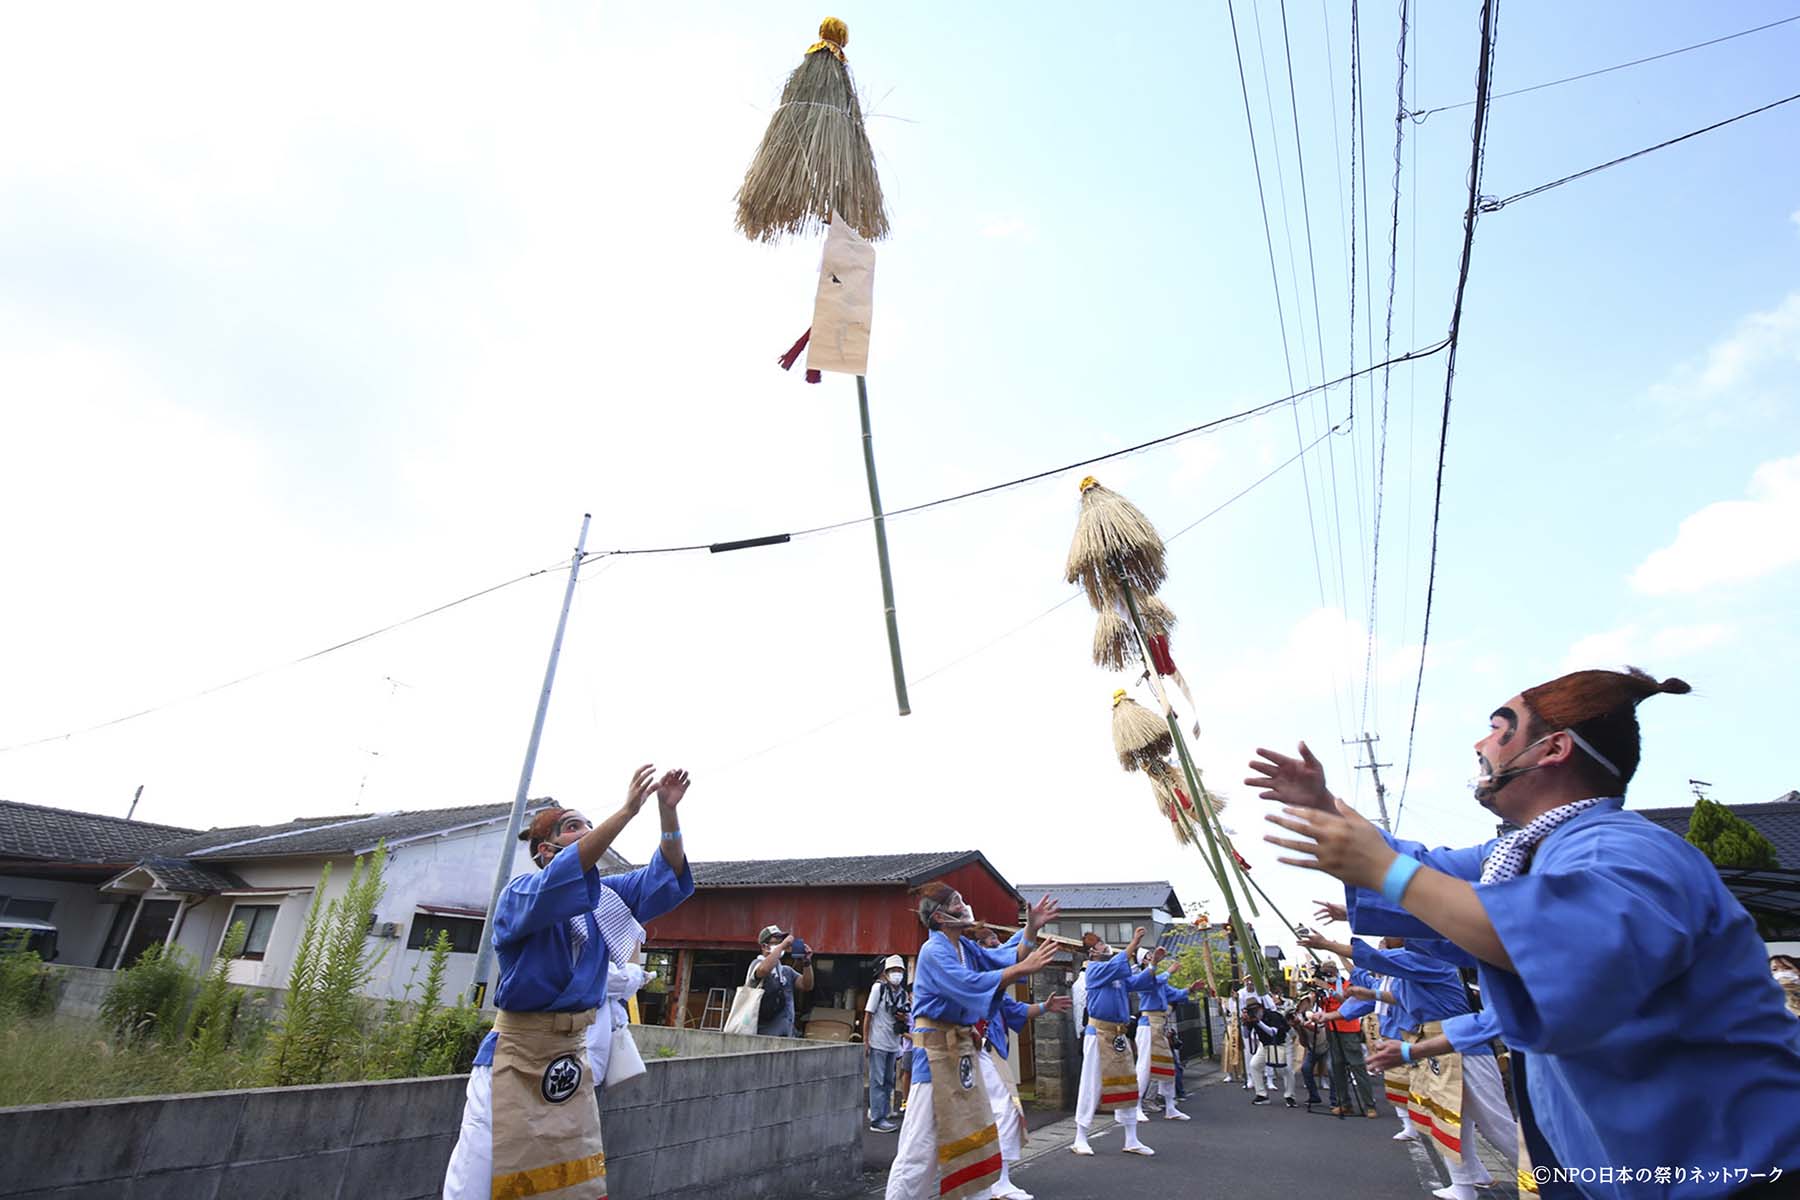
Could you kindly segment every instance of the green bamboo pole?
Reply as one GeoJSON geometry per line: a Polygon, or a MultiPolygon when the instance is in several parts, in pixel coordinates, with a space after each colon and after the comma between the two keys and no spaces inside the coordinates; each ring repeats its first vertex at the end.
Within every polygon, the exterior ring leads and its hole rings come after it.
{"type": "MultiPolygon", "coordinates": [[[[1226,903],[1229,918],[1238,942],[1248,946],[1247,934],[1213,830],[1203,815],[1201,825],[1207,845],[1203,860],[1209,852],[1211,858],[1210,867],[1226,903]]],[[[1165,716],[1197,808],[1203,806],[1202,795],[1177,722],[1171,709],[1164,704],[1165,716]]],[[[1121,573],[1115,567],[1115,575],[1126,601],[1128,612],[1138,637],[1145,664],[1154,680],[1154,667],[1150,660],[1140,614],[1132,590],[1121,573]]],[[[1259,989],[1266,989],[1260,953],[1253,952],[1246,955],[1246,962],[1259,989]]]]}
{"type": "Polygon", "coordinates": [[[911,713],[901,655],[894,594],[885,529],[885,519],[879,493],[873,447],[869,407],[865,377],[858,373],[856,380],[866,472],[872,510],[886,625],[898,712],[902,717],[911,713]]]}

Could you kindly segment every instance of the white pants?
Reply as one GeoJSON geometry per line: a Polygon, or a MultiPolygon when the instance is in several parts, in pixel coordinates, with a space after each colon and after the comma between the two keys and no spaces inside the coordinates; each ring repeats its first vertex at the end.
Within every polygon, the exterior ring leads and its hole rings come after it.
{"type": "Polygon", "coordinates": [[[1477,1130],[1516,1170],[1518,1137],[1515,1121],[1507,1102],[1496,1058],[1490,1053],[1472,1053],[1462,1057],[1462,1097],[1461,1154],[1446,1162],[1454,1184],[1470,1183],[1485,1178],[1489,1173],[1477,1155],[1477,1130]]]}
{"type": "Polygon", "coordinates": [[[491,1200],[492,1185],[491,1066],[473,1066],[465,1094],[465,1106],[458,1138],[447,1168],[442,1200],[491,1200]]]}
{"type": "MultiPolygon", "coordinates": [[[[1091,1029],[1082,1036],[1084,1048],[1076,1118],[1079,1135],[1083,1137],[1091,1126],[1097,1113],[1101,1089],[1101,1055],[1096,1044],[1091,1044],[1100,1035],[1091,1029]]],[[[1117,1109],[1114,1118],[1134,1135],[1138,1117],[1135,1107],[1117,1109]]]]}
{"type": "Polygon", "coordinates": [[[1274,1048],[1259,1044],[1250,1062],[1249,1075],[1258,1096],[1266,1096],[1271,1076],[1281,1079],[1284,1085],[1283,1095],[1288,1099],[1293,1099],[1296,1076],[1291,1045],[1282,1047],[1287,1061],[1280,1064],[1272,1062],[1274,1048]]]}
{"type": "MultiPolygon", "coordinates": [[[[936,1132],[931,1082],[914,1082],[910,1089],[885,1192],[886,1200],[934,1200],[939,1193],[936,1132]]],[[[1009,1145],[1009,1126],[999,1120],[1000,1099],[1004,1099],[1008,1110],[1013,1108],[1003,1080],[998,1078],[990,1055],[977,1055],[984,1085],[999,1126],[1002,1158],[1007,1163],[1017,1162],[1021,1152],[1020,1130],[1017,1111],[1013,1111],[1009,1145]]]]}
{"type": "Polygon", "coordinates": [[[1151,1097],[1153,1087],[1160,1091],[1168,1111],[1174,1111],[1175,1099],[1174,1080],[1165,1078],[1153,1080],[1151,1075],[1153,1032],[1148,1024],[1140,1024],[1137,1028],[1137,1077],[1140,1102],[1151,1097]]]}
{"type": "Polygon", "coordinates": [[[1020,1110],[991,1056],[985,1053],[980,1056],[983,1068],[982,1075],[988,1098],[995,1118],[1003,1161],[1009,1165],[1018,1163],[1022,1153],[1022,1119],[1020,1110]]]}

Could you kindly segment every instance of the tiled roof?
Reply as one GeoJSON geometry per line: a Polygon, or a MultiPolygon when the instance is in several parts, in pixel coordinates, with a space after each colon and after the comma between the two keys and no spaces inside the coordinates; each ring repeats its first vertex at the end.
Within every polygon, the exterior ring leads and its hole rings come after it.
{"type": "Polygon", "coordinates": [[[829,886],[884,884],[912,887],[938,877],[970,862],[980,861],[997,879],[1001,878],[978,851],[967,851],[843,857],[696,862],[691,865],[696,887],[829,886]]]}
{"type": "MultiPolygon", "coordinates": [[[[1774,845],[1780,868],[1788,870],[1800,870],[1800,792],[1792,791],[1771,802],[1724,805],[1733,813],[1754,827],[1774,845]]],[[[1692,806],[1645,809],[1628,809],[1685,838],[1692,815],[1692,806]]]]}
{"type": "Polygon", "coordinates": [[[142,861],[139,866],[150,873],[162,888],[171,892],[193,895],[210,895],[225,891],[246,888],[244,881],[229,872],[200,866],[181,859],[153,857],[142,861]]]}
{"type": "Polygon", "coordinates": [[[1143,881],[1111,883],[1020,884],[1017,889],[1032,902],[1046,893],[1055,898],[1063,909],[1080,912],[1096,910],[1132,910],[1163,909],[1179,917],[1183,911],[1169,881],[1143,881]]]}
{"type": "Polygon", "coordinates": [[[227,860],[299,856],[342,855],[363,852],[384,841],[389,843],[506,818],[512,809],[509,803],[450,808],[304,818],[277,825],[216,829],[157,847],[158,853],[172,857],[227,860]]]}
{"type": "Polygon", "coordinates": [[[9,801],[0,801],[0,857],[99,865],[135,863],[150,848],[193,833],[192,829],[9,801]]]}

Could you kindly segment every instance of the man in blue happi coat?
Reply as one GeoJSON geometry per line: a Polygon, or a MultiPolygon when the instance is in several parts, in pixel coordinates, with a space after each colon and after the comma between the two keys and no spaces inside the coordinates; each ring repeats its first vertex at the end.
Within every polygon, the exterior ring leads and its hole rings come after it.
{"type": "Polygon", "coordinates": [[[1523,1102],[1558,1160],[1588,1197],[1727,1196],[1759,1177],[1800,1172],[1800,1027],[1785,1010],[1754,923],[1698,848],[1622,807],[1642,752],[1636,706],[1653,695],[1688,693],[1687,683],[1631,671],[1577,671],[1514,695],[1492,712],[1477,753],[1476,799],[1516,830],[1476,847],[1432,849],[1388,835],[1331,795],[1319,762],[1302,742],[1297,758],[1259,749],[1249,783],[1287,807],[1267,819],[1295,836],[1267,839],[1299,855],[1281,861],[1326,872],[1345,882],[1347,913],[1356,932],[1445,939],[1478,961],[1484,1002],[1494,1010],[1504,1041],[1528,1063],[1523,1102]]]}

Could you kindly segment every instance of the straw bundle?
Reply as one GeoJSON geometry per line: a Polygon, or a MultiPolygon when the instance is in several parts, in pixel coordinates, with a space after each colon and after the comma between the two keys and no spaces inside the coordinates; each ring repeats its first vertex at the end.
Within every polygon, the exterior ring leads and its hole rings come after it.
{"type": "MultiPolygon", "coordinates": [[[[1093,658],[1096,665],[1111,670],[1124,670],[1142,658],[1142,649],[1132,629],[1129,617],[1113,606],[1101,610],[1097,621],[1093,646],[1093,658]]],[[[1155,596],[1146,594],[1137,598],[1139,613],[1147,638],[1166,637],[1176,623],[1176,618],[1168,606],[1155,596]]]]}
{"type": "Polygon", "coordinates": [[[859,101],[842,49],[849,39],[846,25],[836,18],[826,18],[819,30],[820,40],[811,47],[785,84],[781,98],[737,194],[736,228],[753,241],[774,242],[785,234],[810,234],[824,229],[834,212],[870,241],[885,237],[889,229],[879,180],[859,101]]]}
{"type": "MultiPolygon", "coordinates": [[[[1145,769],[1158,793],[1160,799],[1166,796],[1171,807],[1177,805],[1187,813],[1191,821],[1200,819],[1193,799],[1190,795],[1185,778],[1179,769],[1165,761],[1159,760],[1154,763],[1145,765],[1145,769]]],[[[1198,798],[1208,815],[1215,817],[1225,809],[1226,803],[1223,798],[1215,795],[1202,784],[1202,795],[1198,798]]]]}
{"type": "Polygon", "coordinates": [[[1130,698],[1121,690],[1114,693],[1112,726],[1114,746],[1122,767],[1129,772],[1153,762],[1161,762],[1173,749],[1173,741],[1166,722],[1130,698]]]}
{"type": "Polygon", "coordinates": [[[1154,593],[1166,579],[1165,547],[1149,519],[1131,503],[1089,477],[1081,482],[1081,510],[1066,566],[1066,582],[1080,582],[1097,612],[1122,602],[1119,585],[1121,580],[1139,596],[1154,593]]]}

